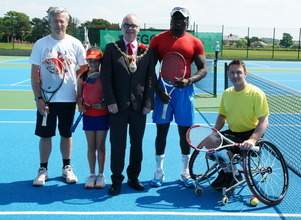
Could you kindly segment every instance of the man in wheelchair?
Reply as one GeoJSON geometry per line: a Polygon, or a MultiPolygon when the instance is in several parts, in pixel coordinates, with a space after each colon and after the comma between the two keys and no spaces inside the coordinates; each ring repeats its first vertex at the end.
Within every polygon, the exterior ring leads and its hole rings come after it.
{"type": "Polygon", "coordinates": [[[247,150],[255,146],[255,144],[263,135],[268,125],[268,119],[269,111],[266,97],[263,91],[256,87],[246,82],[247,71],[245,63],[238,59],[233,59],[228,66],[227,75],[233,85],[234,86],[225,90],[222,97],[219,109],[219,114],[216,120],[215,127],[217,130],[221,130],[227,122],[228,124],[228,130],[221,132],[224,136],[232,140],[237,143],[241,143],[241,148],[235,147],[225,150],[214,152],[214,156],[222,168],[218,176],[210,185],[218,191],[224,187],[229,188],[242,178],[235,165],[231,166],[231,158],[236,154],[240,154],[242,150],[247,150]]]}

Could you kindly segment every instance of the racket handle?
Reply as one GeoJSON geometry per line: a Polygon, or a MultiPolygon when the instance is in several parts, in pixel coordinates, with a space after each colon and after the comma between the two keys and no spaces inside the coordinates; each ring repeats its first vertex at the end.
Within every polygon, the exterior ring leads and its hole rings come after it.
{"type": "Polygon", "coordinates": [[[161,118],[162,119],[166,119],[166,114],[168,106],[168,104],[164,104],[163,107],[161,118]]]}
{"type": "Polygon", "coordinates": [[[47,121],[48,111],[46,110],[45,109],[42,122],[42,126],[47,126],[47,121]]]}
{"type": "Polygon", "coordinates": [[[80,114],[75,122],[71,128],[71,131],[73,134],[76,129],[78,125],[82,118],[83,114],[84,113],[80,113],[80,114]]]}

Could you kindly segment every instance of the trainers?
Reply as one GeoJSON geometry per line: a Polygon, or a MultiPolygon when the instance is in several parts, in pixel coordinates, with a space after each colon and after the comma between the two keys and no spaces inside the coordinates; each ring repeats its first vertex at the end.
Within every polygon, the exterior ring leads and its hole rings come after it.
{"type": "Polygon", "coordinates": [[[210,184],[211,186],[212,187],[216,189],[218,189],[222,188],[226,180],[228,175],[223,171],[225,170],[221,170],[219,173],[217,178],[210,184]]]}
{"type": "Polygon", "coordinates": [[[234,179],[233,174],[234,173],[230,173],[226,175],[228,176],[227,177],[224,183],[223,187],[228,188],[229,188],[237,183],[238,180],[238,182],[242,180],[242,176],[240,172],[236,177],[235,175],[236,179],[234,179]],[[237,178],[237,182],[236,180],[237,178]]]}
{"type": "Polygon", "coordinates": [[[181,173],[180,177],[180,181],[184,182],[184,185],[188,188],[194,188],[195,186],[195,180],[192,179],[189,174],[188,171],[185,171],[181,173]]]}
{"type": "Polygon", "coordinates": [[[71,165],[66,165],[62,170],[62,177],[66,179],[66,182],[70,184],[75,183],[79,180],[77,178],[74,174],[72,170],[72,169],[71,165]]]}
{"type": "Polygon", "coordinates": [[[96,177],[95,175],[91,175],[86,179],[85,188],[90,189],[94,188],[95,187],[96,177]]]}
{"type": "Polygon", "coordinates": [[[104,175],[97,175],[96,178],[95,188],[101,189],[105,187],[106,183],[104,175]]]}
{"type": "Polygon", "coordinates": [[[40,167],[38,171],[38,175],[33,181],[33,186],[42,186],[46,183],[45,182],[48,178],[48,170],[46,168],[42,167],[41,168],[40,167]]]}
{"type": "Polygon", "coordinates": [[[158,187],[162,186],[163,182],[164,178],[165,180],[164,171],[162,170],[158,170],[154,173],[154,177],[151,181],[151,185],[154,187],[158,187]]]}

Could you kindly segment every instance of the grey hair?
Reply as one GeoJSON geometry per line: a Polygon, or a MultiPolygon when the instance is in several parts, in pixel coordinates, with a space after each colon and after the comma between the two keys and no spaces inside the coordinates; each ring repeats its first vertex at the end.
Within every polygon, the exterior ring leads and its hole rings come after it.
{"type": "Polygon", "coordinates": [[[69,22],[69,18],[70,18],[68,11],[64,8],[60,7],[50,7],[48,11],[48,21],[51,22],[51,19],[54,15],[64,13],[66,14],[66,18],[67,22],[69,22]]]}

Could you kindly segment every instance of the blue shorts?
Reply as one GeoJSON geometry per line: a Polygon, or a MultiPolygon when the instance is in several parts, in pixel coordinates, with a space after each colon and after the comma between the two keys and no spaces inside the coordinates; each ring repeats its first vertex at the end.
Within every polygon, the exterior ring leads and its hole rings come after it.
{"type": "Polygon", "coordinates": [[[97,116],[91,116],[83,115],[83,130],[88,131],[105,131],[109,130],[109,115],[97,116]]]}
{"type": "Polygon", "coordinates": [[[71,133],[70,129],[73,123],[76,106],[76,105],[75,101],[74,103],[49,103],[49,113],[47,117],[47,126],[45,127],[41,126],[41,125],[43,117],[37,110],[37,116],[35,134],[40,137],[44,138],[48,138],[54,136],[55,136],[56,129],[57,123],[57,118],[58,120],[58,129],[61,136],[66,138],[70,138],[72,133],[71,133]]]}
{"type": "MultiPolygon", "coordinates": [[[[166,118],[167,119],[161,119],[163,107],[164,104],[156,94],[153,114],[153,122],[157,124],[163,124],[170,123],[173,119],[174,118],[176,123],[181,126],[190,126],[194,125],[194,92],[193,87],[192,85],[181,88],[175,88],[171,94],[171,99],[167,109],[166,118]]],[[[167,91],[169,92],[172,88],[167,87],[167,91]]],[[[162,83],[160,80],[160,84],[162,83]]],[[[162,88],[164,88],[163,85],[162,88]]]]}

